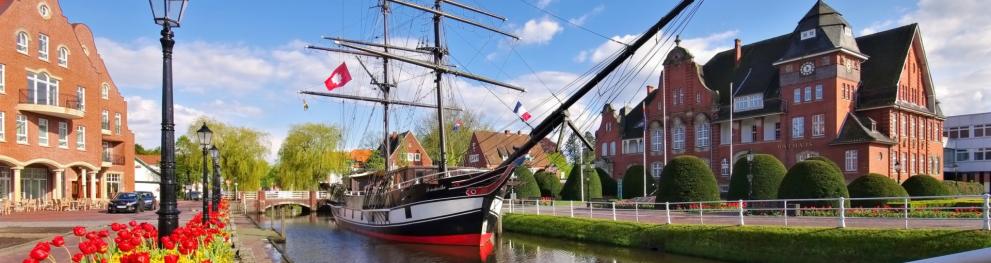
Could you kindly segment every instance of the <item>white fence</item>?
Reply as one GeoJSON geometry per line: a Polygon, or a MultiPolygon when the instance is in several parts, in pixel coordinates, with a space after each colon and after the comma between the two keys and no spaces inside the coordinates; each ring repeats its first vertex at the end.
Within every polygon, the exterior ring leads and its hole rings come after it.
{"type": "Polygon", "coordinates": [[[980,195],[880,198],[844,198],[716,201],[700,202],[635,202],[629,201],[607,202],[556,201],[544,200],[509,200],[504,204],[503,211],[511,213],[535,214],[669,224],[762,225],[781,225],[878,228],[942,228],[991,230],[990,195],[980,195]]]}
{"type": "MultiPolygon", "coordinates": [[[[267,200],[272,199],[309,199],[310,191],[264,191],[263,197],[267,200]]],[[[248,200],[257,200],[259,192],[255,191],[250,192],[239,192],[242,194],[242,198],[248,200]]],[[[317,191],[317,199],[330,199],[330,193],[325,191],[317,191]]]]}

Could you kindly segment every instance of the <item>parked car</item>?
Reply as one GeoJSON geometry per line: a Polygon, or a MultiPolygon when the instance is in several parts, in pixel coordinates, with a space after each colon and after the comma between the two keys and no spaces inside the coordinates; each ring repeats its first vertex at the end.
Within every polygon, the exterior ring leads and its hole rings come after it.
{"type": "Polygon", "coordinates": [[[195,191],[191,191],[186,194],[186,199],[189,200],[200,200],[201,196],[201,192],[195,191]]]}
{"type": "Polygon", "coordinates": [[[142,198],[145,210],[156,210],[157,206],[157,201],[155,196],[154,193],[147,191],[136,191],[135,193],[139,194],[142,198]]]}
{"type": "Polygon", "coordinates": [[[119,192],[109,203],[107,209],[108,213],[114,213],[122,211],[125,212],[130,212],[139,213],[145,210],[145,205],[139,205],[140,194],[133,192],[119,192]]]}

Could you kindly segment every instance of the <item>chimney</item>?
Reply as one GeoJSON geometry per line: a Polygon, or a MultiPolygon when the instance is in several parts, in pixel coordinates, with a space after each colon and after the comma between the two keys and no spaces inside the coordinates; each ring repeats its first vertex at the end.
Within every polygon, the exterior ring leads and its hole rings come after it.
{"type": "Polygon", "coordinates": [[[522,133],[521,129],[520,131],[519,129],[516,134],[519,135],[523,134],[522,133]]]}
{"type": "Polygon", "coordinates": [[[741,44],[742,43],[740,39],[736,38],[738,39],[735,39],[735,48],[734,46],[735,54],[735,66],[739,66],[742,55],[741,44]]]}
{"type": "Polygon", "coordinates": [[[648,85],[647,88],[647,94],[648,94],[652,93],[655,89],[655,87],[651,85],[648,85]]]}
{"type": "Polygon", "coordinates": [[[509,130],[504,130],[504,134],[508,134],[506,135],[510,134],[510,131],[509,130]]]}

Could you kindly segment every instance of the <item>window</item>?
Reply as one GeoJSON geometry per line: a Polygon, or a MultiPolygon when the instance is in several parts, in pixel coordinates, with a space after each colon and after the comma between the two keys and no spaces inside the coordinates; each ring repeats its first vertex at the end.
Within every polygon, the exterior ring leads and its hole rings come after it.
{"type": "Polygon", "coordinates": [[[695,127],[695,137],[696,135],[695,141],[696,147],[708,147],[710,144],[710,126],[708,121],[704,118],[700,118],[696,120],[695,127]]]}
{"type": "Polygon", "coordinates": [[[822,84],[817,84],[815,87],[815,100],[818,101],[822,100],[823,98],[823,88],[822,84]]]}
{"type": "Polygon", "coordinates": [[[469,156],[469,163],[475,163],[479,161],[479,155],[477,154],[472,154],[470,155],[469,156]]]}
{"type": "Polygon", "coordinates": [[[991,148],[977,148],[974,154],[974,160],[991,160],[991,148]]]}
{"type": "Polygon", "coordinates": [[[27,144],[28,140],[28,136],[27,117],[22,114],[18,114],[16,118],[16,139],[17,143],[23,144],[27,144]]]}
{"type": "Polygon", "coordinates": [[[6,141],[5,136],[5,112],[0,112],[0,142],[4,142],[6,141]]]}
{"type": "Polygon", "coordinates": [[[910,117],[909,120],[910,125],[909,132],[910,133],[909,137],[911,138],[915,138],[916,136],[916,124],[915,119],[914,117],[910,117]]]}
{"type": "Polygon", "coordinates": [[[109,123],[109,113],[107,110],[103,110],[101,114],[101,129],[109,131],[110,130],[109,123]]]}
{"type": "Polygon", "coordinates": [[[816,114],[818,115],[813,115],[812,130],[812,136],[823,136],[824,134],[824,114],[816,114]]]}
{"type": "Polygon", "coordinates": [[[811,87],[807,86],[804,90],[804,101],[807,102],[811,101],[812,97],[812,92],[811,87]]]}
{"type": "Polygon", "coordinates": [[[663,136],[663,129],[659,128],[654,128],[651,132],[651,148],[652,152],[658,152],[662,151],[664,141],[663,136]]]}
{"type": "Polygon", "coordinates": [[[77,126],[76,137],[76,146],[77,150],[85,150],[86,146],[85,139],[85,127],[83,126],[77,126]]]}
{"type": "Polygon", "coordinates": [[[898,134],[896,129],[897,125],[897,117],[898,116],[893,113],[892,112],[889,118],[890,123],[889,130],[889,136],[892,138],[896,138],[897,140],[898,134]]]}
{"type": "Polygon", "coordinates": [[[662,171],[663,171],[663,164],[660,162],[653,162],[651,165],[651,176],[654,177],[658,177],[660,176],[662,171]]]}
{"type": "Polygon", "coordinates": [[[622,149],[624,154],[641,153],[643,152],[643,140],[644,139],[641,138],[637,139],[629,139],[623,140],[623,149],[622,149]]]}
{"type": "Polygon", "coordinates": [[[980,125],[974,125],[973,130],[974,128],[974,137],[980,137],[991,136],[991,124],[984,124],[980,125]]]}
{"type": "Polygon", "coordinates": [[[48,181],[49,173],[47,168],[43,168],[27,167],[22,170],[21,182],[22,188],[22,193],[25,199],[38,199],[43,198],[51,191],[47,190],[50,189],[48,181]]]}
{"type": "Polygon", "coordinates": [[[956,152],[955,157],[956,155],[956,161],[968,161],[970,160],[970,156],[969,152],[965,149],[957,149],[956,152]]]}
{"type": "Polygon", "coordinates": [[[420,161],[420,153],[407,153],[407,161],[420,161]]]}
{"type": "Polygon", "coordinates": [[[604,157],[607,156],[608,152],[608,144],[606,143],[602,143],[600,150],[600,155],[604,157]]]}
{"type": "Polygon", "coordinates": [[[801,40],[804,40],[814,38],[816,37],[816,29],[812,29],[807,30],[800,32],[801,40]]]}
{"type": "Polygon", "coordinates": [[[724,157],[721,161],[721,163],[720,174],[725,177],[729,175],[729,164],[727,159],[725,158],[724,157]]]}
{"type": "Polygon", "coordinates": [[[64,67],[68,67],[68,49],[63,46],[58,48],[58,54],[57,61],[58,65],[64,67]]]}
{"type": "Polygon", "coordinates": [[[739,97],[734,99],[734,107],[733,111],[738,112],[750,110],[763,108],[763,99],[762,94],[753,94],[739,97]]]}
{"type": "Polygon", "coordinates": [[[679,122],[676,122],[672,134],[673,144],[672,148],[675,150],[680,150],[685,148],[685,130],[684,125],[679,122]]]}
{"type": "Polygon", "coordinates": [[[803,161],[807,159],[815,156],[819,156],[819,154],[818,152],[810,151],[804,151],[797,154],[796,159],[799,161],[803,161]]]}
{"type": "Polygon", "coordinates": [[[77,109],[81,111],[85,111],[85,88],[80,86],[78,86],[76,91],[77,109]]]}
{"type": "Polygon", "coordinates": [[[106,177],[107,190],[108,196],[115,196],[121,189],[120,185],[121,183],[120,179],[121,175],[119,174],[107,174],[106,177]]]}
{"type": "Polygon", "coordinates": [[[740,139],[741,143],[749,143],[753,142],[755,138],[753,133],[751,131],[753,127],[756,127],[752,120],[743,120],[742,122],[741,120],[740,135],[740,139]]]}
{"type": "Polygon", "coordinates": [[[909,174],[911,175],[916,174],[918,170],[917,167],[916,157],[917,155],[913,153],[911,157],[910,169],[909,174]]]}
{"type": "Polygon", "coordinates": [[[27,33],[22,31],[23,32],[18,32],[16,40],[16,50],[21,53],[27,54],[29,47],[29,37],[27,33]]]}
{"type": "Polygon", "coordinates": [[[803,138],[804,136],[804,117],[795,117],[793,118],[792,119],[792,137],[795,138],[803,138]]]}
{"type": "Polygon", "coordinates": [[[61,120],[58,124],[58,146],[61,148],[68,148],[68,127],[66,122],[62,121],[61,120]]]}
{"type": "Polygon", "coordinates": [[[48,121],[47,119],[39,118],[38,121],[38,130],[39,128],[38,137],[38,144],[42,146],[48,146],[49,144],[49,135],[48,137],[49,129],[48,121]]]}
{"type": "Polygon", "coordinates": [[[781,123],[779,122],[775,122],[774,125],[774,139],[777,140],[781,138],[781,123]]]}
{"type": "Polygon", "coordinates": [[[845,153],[845,171],[849,172],[853,172],[857,171],[857,167],[858,151],[856,150],[847,150],[845,153]]]}
{"type": "Polygon", "coordinates": [[[109,97],[109,89],[110,89],[108,84],[104,83],[101,87],[101,98],[105,100],[107,100],[109,97]]]}
{"type": "Polygon", "coordinates": [[[615,155],[616,153],[616,146],[615,142],[611,142],[610,145],[610,153],[611,155],[615,155]]]}
{"type": "Polygon", "coordinates": [[[28,86],[27,93],[27,98],[28,103],[34,104],[58,106],[59,80],[52,77],[45,73],[40,73],[28,72],[27,75],[28,86]]]}
{"type": "Polygon", "coordinates": [[[114,122],[114,130],[117,135],[121,134],[121,114],[119,113],[115,113],[114,122]]]}
{"type": "Polygon", "coordinates": [[[903,137],[906,136],[906,127],[907,119],[905,116],[901,115],[899,118],[899,135],[903,137]]]}
{"type": "Polygon", "coordinates": [[[42,60],[48,61],[49,59],[49,50],[48,41],[49,39],[47,35],[43,34],[39,34],[39,38],[38,53],[39,53],[38,58],[42,60]]]}
{"type": "Polygon", "coordinates": [[[801,89],[799,88],[797,88],[793,90],[793,101],[796,105],[797,104],[801,102],[801,89]]]}
{"type": "Polygon", "coordinates": [[[4,64],[0,64],[0,94],[5,93],[5,66],[4,64]]]}

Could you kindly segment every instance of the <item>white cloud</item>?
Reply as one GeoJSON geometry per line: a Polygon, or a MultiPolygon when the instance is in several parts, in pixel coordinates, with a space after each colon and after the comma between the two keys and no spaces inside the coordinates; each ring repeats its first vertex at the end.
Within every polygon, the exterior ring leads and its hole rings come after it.
{"type": "Polygon", "coordinates": [[[555,1],[556,0],[537,0],[536,5],[537,7],[541,8],[545,8],[555,1]]]}
{"type": "Polygon", "coordinates": [[[522,28],[516,30],[515,33],[519,38],[519,43],[524,44],[548,44],[554,37],[554,36],[563,31],[562,26],[557,22],[546,16],[539,19],[532,19],[527,21],[522,28]]]}
{"type": "MultiPolygon", "coordinates": [[[[690,38],[682,40],[681,45],[687,49],[695,58],[696,63],[703,64],[709,60],[712,56],[721,51],[731,48],[733,43],[731,39],[739,34],[737,30],[717,33],[698,38],[690,38]]],[[[593,63],[599,63],[614,55],[625,46],[613,41],[605,41],[594,49],[580,51],[576,58],[579,61],[587,61],[593,63]]],[[[646,53],[660,43],[656,41],[649,41],[636,53],[639,58],[644,58],[646,53]]],[[[637,39],[639,35],[612,36],[613,40],[624,43],[631,43],[637,39]]],[[[663,52],[653,57],[654,62],[660,63],[666,54],[667,48],[673,43],[664,43],[670,45],[663,48],[663,52]]],[[[659,38],[664,39],[669,37],[663,34],[659,38]]],[[[635,57],[631,60],[640,60],[635,57]]]]}
{"type": "MultiPolygon", "coordinates": [[[[135,142],[146,146],[159,145],[161,140],[161,105],[157,100],[147,99],[140,96],[132,96],[125,98],[128,102],[128,126],[135,135],[135,142]]],[[[175,104],[173,117],[175,125],[175,130],[177,134],[184,134],[195,119],[201,116],[206,116],[205,112],[179,104],[175,104]]]]}
{"type": "Polygon", "coordinates": [[[570,19],[569,20],[570,23],[580,26],[585,24],[584,23],[588,20],[587,19],[600,13],[604,11],[605,7],[604,5],[601,5],[597,6],[587,13],[584,14],[579,17],[570,19]]]}

